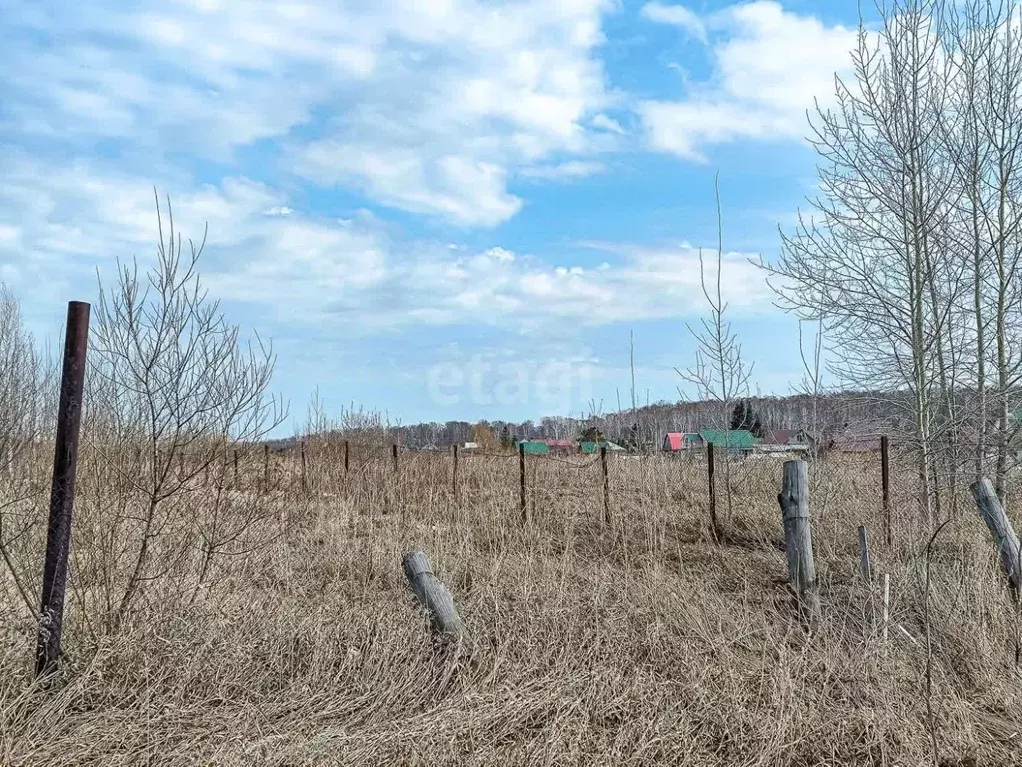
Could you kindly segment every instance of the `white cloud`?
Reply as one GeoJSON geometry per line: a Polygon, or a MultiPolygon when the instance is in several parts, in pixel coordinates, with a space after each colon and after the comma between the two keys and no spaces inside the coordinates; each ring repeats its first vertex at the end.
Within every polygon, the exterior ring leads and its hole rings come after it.
{"type": "Polygon", "coordinates": [[[626,131],[619,122],[605,114],[601,113],[594,116],[591,122],[592,127],[620,135],[625,135],[626,131]]]}
{"type": "Polygon", "coordinates": [[[599,141],[588,120],[612,104],[596,49],[602,43],[601,20],[614,0],[515,0],[497,5],[483,0],[391,0],[371,3],[183,2],[157,3],[153,0],[122,9],[120,4],[89,3],[70,14],[42,4],[5,9],[0,25],[10,43],[0,49],[0,83],[5,101],[0,133],[23,142],[41,139],[87,147],[102,139],[114,139],[148,151],[189,152],[227,162],[237,149],[261,141],[286,142],[288,169],[319,183],[351,185],[383,204],[468,225],[492,226],[514,215],[523,204],[506,189],[515,172],[558,155],[587,155],[599,141]]]}
{"type": "Polygon", "coordinates": [[[440,215],[458,224],[490,226],[498,224],[516,214],[523,204],[520,199],[506,192],[507,169],[498,164],[456,155],[430,157],[412,148],[385,148],[377,143],[353,144],[338,140],[322,140],[302,149],[296,164],[296,171],[315,182],[326,184],[344,183],[360,188],[379,202],[411,212],[440,215]]]}
{"type": "MultiPolygon", "coordinates": [[[[435,325],[469,325],[534,330],[568,325],[573,328],[606,325],[618,322],[689,317],[703,312],[698,249],[685,244],[657,248],[617,244],[593,244],[597,248],[617,254],[619,263],[591,268],[551,264],[497,247],[481,252],[454,251],[435,243],[395,241],[378,231],[336,244],[349,250],[360,248],[375,255],[369,264],[358,267],[372,279],[343,281],[333,271],[334,263],[309,260],[283,260],[270,255],[251,261],[235,273],[216,276],[213,284],[224,296],[279,307],[282,302],[294,301],[288,311],[302,314],[307,321],[320,322],[331,314],[356,316],[359,330],[370,332],[435,325]]],[[[759,269],[749,262],[749,254],[729,253],[724,256],[722,270],[725,299],[737,314],[769,310],[770,292],[759,269]]],[[[288,238],[281,237],[275,246],[284,247],[288,238]]]]}
{"type": "Polygon", "coordinates": [[[667,5],[657,2],[646,3],[641,10],[641,16],[651,21],[677,26],[685,30],[694,37],[705,42],[707,38],[706,28],[701,18],[691,10],[681,5],[667,5]]]}
{"type": "MultiPolygon", "coordinates": [[[[839,25],[828,26],[815,17],[788,12],[774,0],[759,0],[732,6],[706,19],[711,39],[714,73],[708,81],[689,88],[689,95],[680,101],[652,100],[642,102],[638,108],[650,147],[697,160],[705,159],[701,151],[704,146],[745,138],[760,139],[802,139],[808,132],[807,111],[812,109],[817,98],[823,106],[833,102],[835,73],[848,75],[851,65],[850,53],[856,42],[856,30],[839,25]]],[[[673,6],[661,6],[659,21],[667,21],[673,6]]]]}
{"type": "MultiPolygon", "coordinates": [[[[598,243],[589,246],[615,255],[615,262],[589,268],[576,263],[551,263],[497,246],[478,251],[434,241],[415,241],[396,235],[364,210],[344,221],[331,221],[292,209],[289,215],[266,215],[267,210],[293,208],[285,194],[244,177],[227,178],[215,185],[195,185],[169,170],[161,179],[160,192],[170,194],[176,231],[198,241],[208,221],[208,235],[202,271],[213,296],[254,306],[288,328],[317,327],[340,314],[358,317],[345,332],[355,334],[436,325],[482,325],[528,329],[603,325],[621,321],[681,317],[702,311],[697,250],[687,243],[658,248],[598,243]]],[[[38,293],[41,284],[55,295],[86,286],[92,294],[94,268],[109,276],[114,258],[138,256],[142,264],[150,263],[157,239],[154,195],[149,183],[94,163],[78,162],[59,168],[22,155],[11,163],[0,193],[0,265],[5,265],[13,288],[40,307],[52,296],[38,293]]],[[[761,274],[740,254],[727,254],[724,265],[726,297],[737,311],[759,311],[769,296],[761,274]]]]}
{"type": "Polygon", "coordinates": [[[563,163],[531,166],[522,169],[521,174],[526,177],[553,180],[562,180],[583,178],[603,172],[606,168],[602,163],[581,161],[568,161],[563,163]]]}

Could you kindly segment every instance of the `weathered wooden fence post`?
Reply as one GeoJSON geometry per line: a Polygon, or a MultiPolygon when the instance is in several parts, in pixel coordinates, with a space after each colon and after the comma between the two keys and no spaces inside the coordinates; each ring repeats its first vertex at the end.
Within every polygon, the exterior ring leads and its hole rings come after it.
{"type": "Polygon", "coordinates": [[[399,469],[398,458],[398,447],[397,443],[392,443],[392,456],[393,470],[396,475],[399,469]]]}
{"type": "Polygon", "coordinates": [[[885,543],[889,549],[892,545],[893,540],[892,529],[890,494],[890,475],[889,452],[889,438],[884,434],[880,439],[881,453],[882,497],[882,507],[885,530],[885,543]]]}
{"type": "Polygon", "coordinates": [[[437,634],[459,636],[462,632],[462,623],[454,605],[453,598],[448,589],[438,580],[433,572],[427,555],[421,551],[407,552],[402,559],[403,569],[410,586],[418,601],[430,616],[432,630],[437,634]]]}
{"type": "Polygon", "coordinates": [[[1000,554],[1002,565],[1015,592],[1022,588],[1022,551],[1019,540],[996,494],[994,487],[988,479],[982,478],[970,486],[980,514],[988,527],[1000,554]]]}
{"type": "Polygon", "coordinates": [[[345,439],[344,444],[344,469],[346,475],[349,471],[349,441],[345,439]]]}
{"type": "Polygon", "coordinates": [[[860,568],[863,576],[867,582],[871,582],[871,566],[869,553],[867,532],[864,525],[860,525],[858,529],[858,535],[860,554],[860,568]]]}
{"type": "Polygon", "coordinates": [[[607,449],[605,445],[600,446],[600,457],[602,469],[603,483],[603,494],[605,518],[605,522],[608,527],[612,526],[612,520],[610,508],[609,479],[609,475],[607,457],[607,449]]]}
{"type": "Polygon", "coordinates": [[[235,490],[239,488],[239,462],[238,451],[235,447],[232,452],[233,452],[233,468],[235,490]]]}
{"type": "Polygon", "coordinates": [[[57,670],[60,648],[75,487],[79,438],[87,354],[90,304],[73,300],[68,306],[63,365],[56,428],[53,471],[36,654],[36,676],[46,676],[57,670]]]}
{"type": "Polygon", "coordinates": [[[814,564],[808,501],[808,475],[806,462],[801,460],[785,461],[783,466],[782,487],[778,499],[782,514],[790,584],[795,591],[804,616],[813,621],[819,618],[821,611],[814,564]]]}
{"type": "Polygon", "coordinates": [[[707,446],[708,484],[709,496],[709,511],[711,526],[711,532],[712,536],[715,541],[719,538],[719,528],[716,509],[715,474],[714,445],[711,441],[707,446]]]}
{"type": "Polygon", "coordinates": [[[524,441],[519,443],[519,457],[520,479],[520,507],[522,522],[526,523],[528,520],[526,486],[526,471],[525,446],[524,441]]]}

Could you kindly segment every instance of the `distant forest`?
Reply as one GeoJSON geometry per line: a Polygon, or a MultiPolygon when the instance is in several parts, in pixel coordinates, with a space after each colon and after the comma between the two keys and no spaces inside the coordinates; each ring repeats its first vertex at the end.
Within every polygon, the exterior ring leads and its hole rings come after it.
{"type": "MultiPolygon", "coordinates": [[[[479,440],[480,433],[488,433],[496,444],[507,444],[515,438],[538,439],[576,439],[595,435],[621,443],[655,448],[659,446],[667,432],[693,432],[705,428],[729,428],[732,413],[717,402],[683,402],[657,402],[632,410],[608,413],[593,413],[584,417],[548,416],[536,421],[511,422],[499,420],[455,421],[398,425],[374,419],[371,425],[326,429],[327,433],[352,436],[363,430],[414,449],[430,446],[446,446],[479,440]]],[[[895,433],[908,426],[908,404],[904,396],[864,392],[843,392],[818,396],[802,395],[745,398],[744,402],[764,430],[804,428],[815,434],[862,434],[895,433]]]]}

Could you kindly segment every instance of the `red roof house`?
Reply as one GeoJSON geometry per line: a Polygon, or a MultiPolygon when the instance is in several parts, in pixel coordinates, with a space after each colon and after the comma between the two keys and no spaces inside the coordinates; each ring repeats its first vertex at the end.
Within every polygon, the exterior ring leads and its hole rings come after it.
{"type": "Polygon", "coordinates": [[[664,440],[663,449],[665,451],[678,451],[683,449],[683,443],[684,433],[667,433],[664,440]]]}
{"type": "Polygon", "coordinates": [[[786,429],[775,429],[771,430],[766,430],[760,444],[767,445],[789,445],[798,432],[796,430],[786,429]]]}
{"type": "Polygon", "coordinates": [[[544,441],[547,445],[551,453],[573,453],[577,451],[577,446],[574,441],[566,439],[546,439],[544,441]]]}
{"type": "Polygon", "coordinates": [[[685,450],[703,446],[703,440],[699,433],[688,433],[674,432],[665,434],[662,450],[668,452],[672,452],[685,450]]]}

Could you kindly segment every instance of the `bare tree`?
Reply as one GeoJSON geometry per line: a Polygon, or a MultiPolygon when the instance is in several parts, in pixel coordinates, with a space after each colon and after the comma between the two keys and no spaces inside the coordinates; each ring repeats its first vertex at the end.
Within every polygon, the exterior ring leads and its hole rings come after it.
{"type": "Polygon", "coordinates": [[[824,330],[822,318],[818,318],[813,322],[816,326],[811,347],[808,353],[805,345],[803,328],[805,320],[798,320],[799,344],[800,358],[803,366],[804,374],[802,380],[795,388],[796,393],[810,397],[811,409],[808,419],[802,424],[809,431],[812,440],[811,457],[816,458],[823,439],[820,417],[820,407],[821,397],[824,393],[824,369],[822,356],[824,348],[824,330]]]}
{"type": "Polygon", "coordinates": [[[981,133],[986,161],[979,173],[980,192],[975,202],[981,213],[985,231],[980,233],[981,248],[987,255],[991,303],[988,314],[992,314],[994,389],[993,403],[996,422],[996,456],[995,486],[999,499],[1004,502],[1009,452],[1017,427],[1010,417],[1014,393],[1022,379],[1022,350],[1019,306],[1022,299],[1020,276],[1022,210],[1018,204],[1022,187],[1022,33],[1019,29],[1020,9],[1014,0],[1008,0],[981,10],[981,6],[967,5],[959,40],[980,36],[986,50],[979,52],[980,81],[978,114],[982,120],[976,131],[981,133]]]}
{"type": "Polygon", "coordinates": [[[237,327],[230,324],[202,287],[196,267],[206,239],[183,255],[181,236],[175,232],[169,200],[167,204],[169,234],[164,238],[163,221],[157,197],[159,236],[156,261],[143,287],[136,264],[118,266],[118,286],[106,292],[102,285],[91,339],[88,405],[91,446],[138,500],[131,508],[113,508],[108,524],[108,566],[121,561],[118,551],[130,551],[115,599],[108,596],[111,625],[116,629],[130,610],[142,586],[181,568],[193,547],[202,548],[200,581],[208,570],[210,558],[226,545],[237,542],[244,528],[258,517],[259,509],[226,532],[220,509],[199,509],[190,497],[196,478],[211,466],[224,464],[227,446],[259,440],[285,419],[284,407],[267,394],[275,360],[271,348],[259,339],[242,345],[237,327]],[[157,551],[159,542],[178,540],[176,548],[157,551]]]}
{"type": "MultiPolygon", "coordinates": [[[[699,399],[714,402],[714,418],[720,430],[729,436],[726,448],[730,443],[729,426],[734,403],[748,395],[752,366],[743,359],[741,345],[727,315],[728,306],[722,295],[723,230],[719,187],[719,178],[715,176],[715,194],[718,229],[718,245],[716,253],[716,272],[712,282],[708,280],[702,250],[699,251],[701,286],[709,308],[709,316],[702,319],[698,330],[688,325],[689,331],[696,342],[696,359],[693,367],[686,370],[675,369],[684,380],[694,385],[699,399]]],[[[732,513],[731,472],[730,450],[725,448],[723,466],[729,519],[732,513]]]]}
{"type": "Polygon", "coordinates": [[[961,290],[964,260],[949,257],[948,239],[955,179],[944,141],[944,112],[948,103],[948,65],[931,21],[942,13],[936,0],[904,0],[882,10],[884,25],[876,39],[861,25],[853,56],[854,81],[836,80],[837,105],[833,110],[818,109],[812,125],[814,147],[820,158],[821,195],[811,202],[813,217],[801,217],[794,233],[782,236],[783,252],[777,263],[762,262],[782,303],[802,317],[823,320],[834,372],[841,384],[877,391],[906,391],[909,395],[907,419],[918,457],[919,505],[923,518],[930,519],[934,443],[947,422],[936,417],[953,392],[947,333],[961,290]]]}

